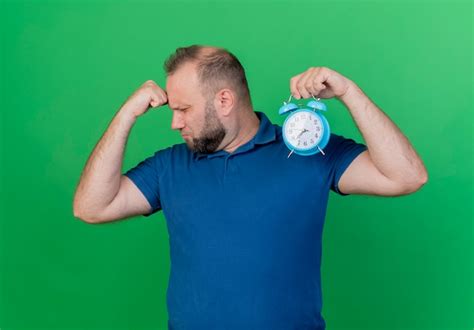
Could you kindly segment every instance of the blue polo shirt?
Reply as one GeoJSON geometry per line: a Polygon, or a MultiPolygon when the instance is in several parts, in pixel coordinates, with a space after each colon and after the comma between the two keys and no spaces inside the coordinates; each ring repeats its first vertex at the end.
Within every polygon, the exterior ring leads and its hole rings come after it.
{"type": "Polygon", "coordinates": [[[146,217],[162,209],[166,220],[169,236],[171,267],[167,292],[168,322],[169,329],[325,329],[325,322],[321,314],[322,302],[320,271],[323,224],[330,190],[343,195],[338,189],[339,178],[355,157],[368,148],[364,145],[332,133],[324,155],[302,156],[294,154],[287,158],[289,151],[282,138],[282,128],[270,122],[264,113],[256,112],[260,122],[259,129],[255,137],[231,153],[221,150],[210,154],[192,153],[184,142],[158,151],[125,173],[136,185],[150,203],[152,210],[146,217]]]}

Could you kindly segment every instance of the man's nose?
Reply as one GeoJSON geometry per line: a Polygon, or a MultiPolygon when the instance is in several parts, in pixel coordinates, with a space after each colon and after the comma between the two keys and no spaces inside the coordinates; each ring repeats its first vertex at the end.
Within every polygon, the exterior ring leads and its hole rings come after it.
{"type": "Polygon", "coordinates": [[[171,124],[171,128],[175,130],[182,129],[184,126],[184,120],[182,114],[177,111],[173,111],[172,121],[171,124]]]}

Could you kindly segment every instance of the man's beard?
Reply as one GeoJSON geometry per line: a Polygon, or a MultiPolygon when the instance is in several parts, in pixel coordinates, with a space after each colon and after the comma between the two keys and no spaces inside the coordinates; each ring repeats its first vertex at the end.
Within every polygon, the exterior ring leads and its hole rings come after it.
{"type": "Polygon", "coordinates": [[[211,153],[215,151],[223,140],[226,134],[226,130],[217,115],[216,110],[211,101],[206,102],[205,115],[205,125],[202,131],[200,136],[196,138],[192,137],[192,144],[187,144],[189,149],[194,152],[207,153],[211,153]]]}

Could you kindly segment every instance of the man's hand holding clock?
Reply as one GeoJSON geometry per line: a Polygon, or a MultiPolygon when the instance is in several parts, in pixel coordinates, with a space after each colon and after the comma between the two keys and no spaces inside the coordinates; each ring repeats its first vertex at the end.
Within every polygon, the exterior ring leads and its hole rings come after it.
{"type": "Polygon", "coordinates": [[[303,156],[310,156],[319,153],[324,154],[323,150],[329,141],[330,133],[330,128],[326,118],[322,115],[321,111],[326,111],[326,105],[318,100],[321,98],[331,98],[335,96],[341,98],[349,91],[351,86],[356,86],[353,82],[335,71],[325,67],[311,67],[302,73],[295,76],[290,79],[290,88],[292,96],[296,99],[305,98],[313,98],[314,100],[308,102],[305,108],[290,102],[291,98],[279,109],[279,115],[287,114],[288,116],[283,125],[283,136],[285,143],[290,151],[289,157],[293,152],[303,156]]]}
{"type": "Polygon", "coordinates": [[[291,93],[295,99],[306,98],[311,98],[312,96],[326,99],[334,97],[342,97],[353,83],[352,81],[335,71],[326,67],[310,67],[309,69],[295,76],[290,79],[290,87],[291,93]]]}

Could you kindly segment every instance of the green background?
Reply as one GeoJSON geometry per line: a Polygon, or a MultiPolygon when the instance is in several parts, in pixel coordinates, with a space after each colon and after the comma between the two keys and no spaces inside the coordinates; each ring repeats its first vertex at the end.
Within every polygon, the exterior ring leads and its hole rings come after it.
{"type": "MultiPolygon", "coordinates": [[[[167,328],[166,292],[170,262],[166,222],[162,213],[94,226],[74,218],[72,211],[73,195],[86,160],[120,106],[145,80],[152,79],[164,87],[163,61],[177,47],[196,43],[222,46],[236,54],[246,69],[255,110],[264,111],[274,123],[282,124],[284,118],[277,115],[278,108],[289,95],[289,79],[311,66],[328,66],[353,80],[405,133],[426,164],[430,181],[415,194],[400,197],[340,196],[331,192],[325,226],[322,269],[323,293],[323,313],[328,329],[473,329],[473,167],[472,4],[468,2],[388,1],[355,2],[237,1],[208,2],[44,1],[2,1],[0,13],[1,39],[1,118],[0,329],[39,328],[167,328]]],[[[123,167],[124,171],[159,149],[183,141],[178,133],[170,130],[171,111],[166,107],[150,110],[136,122],[128,141],[123,167]]],[[[327,100],[332,131],[364,142],[347,109],[338,100],[327,100]]]]}

